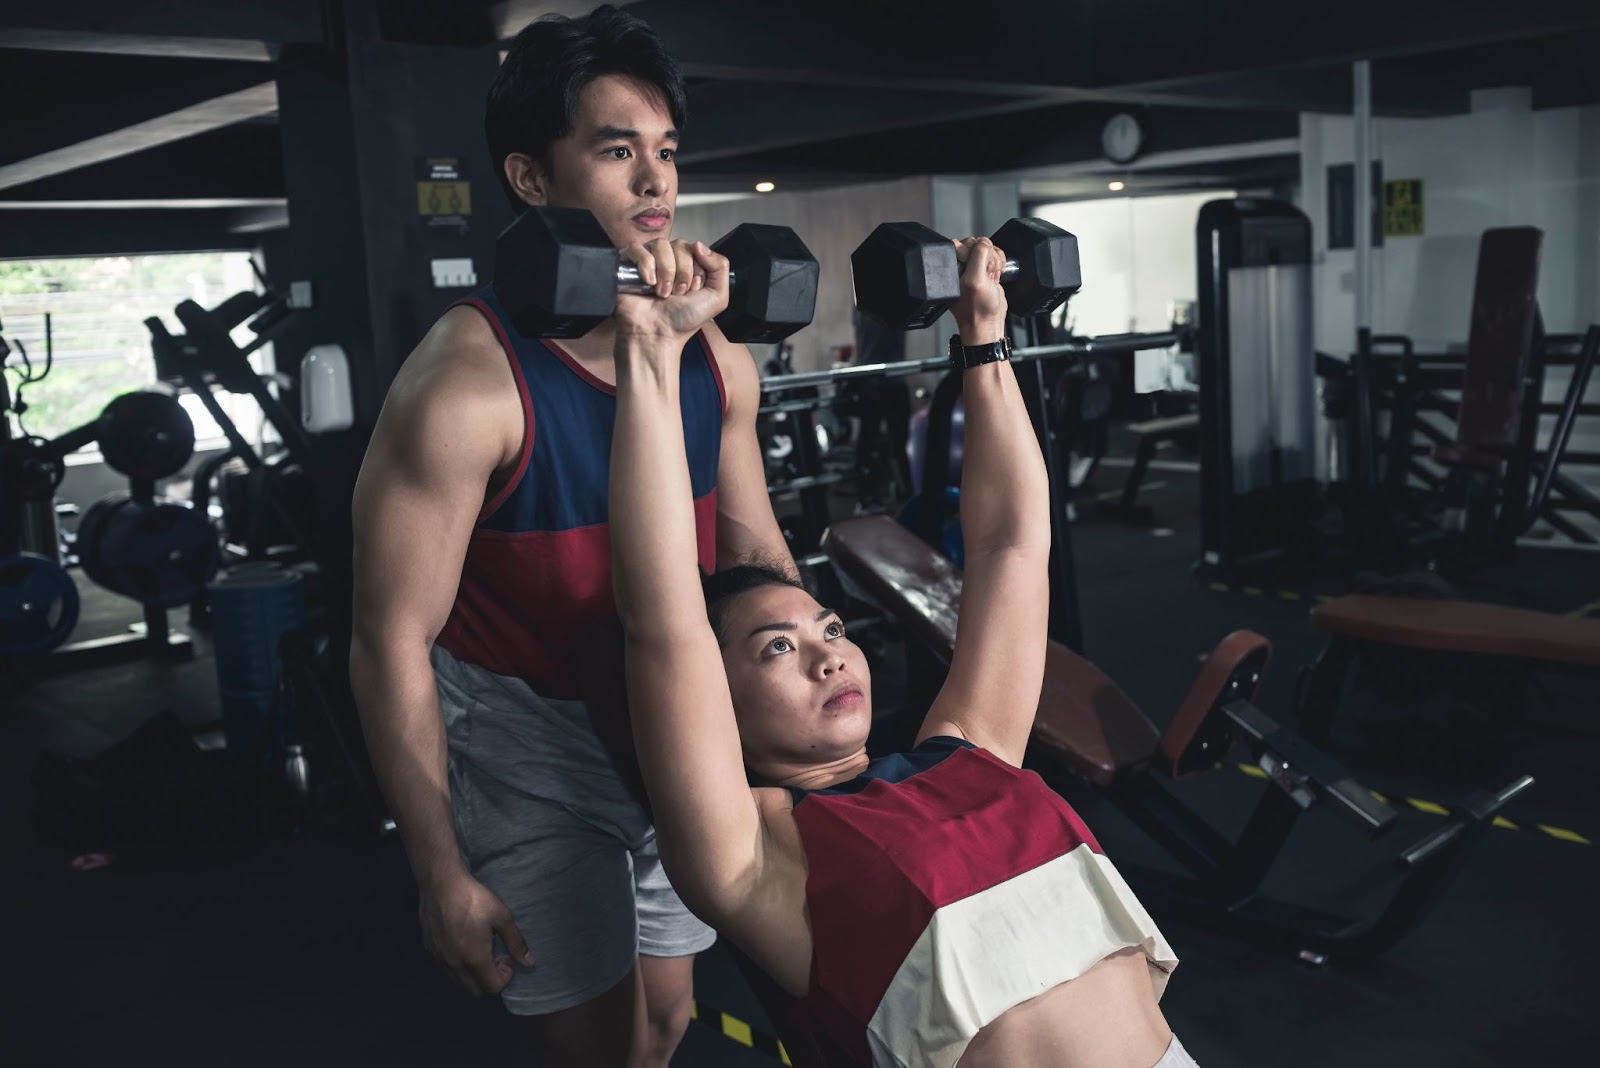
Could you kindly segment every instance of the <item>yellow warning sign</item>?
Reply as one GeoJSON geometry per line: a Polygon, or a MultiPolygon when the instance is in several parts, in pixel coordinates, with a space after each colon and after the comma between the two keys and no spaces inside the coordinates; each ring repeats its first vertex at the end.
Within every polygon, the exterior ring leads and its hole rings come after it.
{"type": "Polygon", "coordinates": [[[1385,237],[1400,236],[1421,236],[1423,232],[1423,204],[1422,181],[1418,179],[1386,181],[1383,187],[1383,233],[1385,237]]]}
{"type": "Polygon", "coordinates": [[[423,216],[444,216],[467,215],[471,213],[470,184],[465,181],[418,181],[417,186],[419,214],[423,216]]]}

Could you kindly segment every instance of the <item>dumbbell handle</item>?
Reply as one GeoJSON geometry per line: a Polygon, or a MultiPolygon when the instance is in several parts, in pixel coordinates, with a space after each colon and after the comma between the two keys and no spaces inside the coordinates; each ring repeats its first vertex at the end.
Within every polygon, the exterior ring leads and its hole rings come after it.
{"type": "MultiPolygon", "coordinates": [[[[617,270],[617,287],[619,294],[628,294],[646,296],[654,295],[655,288],[643,282],[637,265],[626,263],[619,263],[617,270]]],[[[1021,267],[1016,261],[1007,259],[1002,268],[1000,280],[1003,285],[1016,276],[1021,267]]],[[[736,283],[738,273],[730,268],[729,277],[730,286],[736,283]]]]}
{"type": "MultiPolygon", "coordinates": [[[[655,295],[655,288],[642,281],[638,266],[630,263],[620,263],[617,269],[617,286],[619,294],[628,294],[644,296],[655,295]]],[[[738,273],[730,269],[729,276],[729,286],[735,284],[738,273]]]]}
{"type": "Polygon", "coordinates": [[[1003,265],[1000,276],[1000,282],[1003,286],[1014,279],[1020,270],[1020,265],[1014,260],[1008,258],[1003,265]]]}

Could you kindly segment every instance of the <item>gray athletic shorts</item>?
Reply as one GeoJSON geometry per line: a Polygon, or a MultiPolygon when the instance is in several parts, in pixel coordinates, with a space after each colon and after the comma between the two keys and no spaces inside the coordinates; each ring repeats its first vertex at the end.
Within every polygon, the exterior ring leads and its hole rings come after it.
{"type": "Polygon", "coordinates": [[[514,1015],[540,1015],[571,1007],[604,993],[628,974],[638,955],[676,957],[698,953],[714,943],[715,933],[686,909],[664,875],[647,815],[619,779],[582,703],[542,699],[524,682],[462,663],[435,645],[431,657],[449,742],[449,778],[459,847],[472,875],[502,899],[512,912],[535,961],[531,967],[518,966],[501,1000],[514,1015]]]}
{"type": "Polygon", "coordinates": [[[1168,1048],[1152,1068],[1198,1068],[1197,1064],[1174,1034],[1168,1048]]]}

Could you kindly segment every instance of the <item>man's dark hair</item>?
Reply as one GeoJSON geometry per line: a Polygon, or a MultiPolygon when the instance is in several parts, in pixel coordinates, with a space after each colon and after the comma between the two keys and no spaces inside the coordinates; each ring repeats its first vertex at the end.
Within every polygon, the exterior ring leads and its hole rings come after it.
{"type": "Polygon", "coordinates": [[[751,590],[768,586],[787,586],[811,593],[810,589],[790,571],[770,561],[757,557],[752,557],[743,562],[720,571],[702,576],[702,585],[709,621],[720,645],[725,643],[724,625],[727,609],[738,596],[751,590]]]}
{"type": "Polygon", "coordinates": [[[519,214],[527,205],[513,192],[503,173],[506,156],[519,152],[539,161],[547,174],[551,174],[553,144],[571,131],[581,92],[595,78],[610,74],[630,76],[657,88],[676,129],[684,129],[687,101],[683,77],[654,30],[644,21],[607,4],[582,17],[545,16],[523,28],[513,40],[487,95],[485,130],[496,176],[519,214]]]}

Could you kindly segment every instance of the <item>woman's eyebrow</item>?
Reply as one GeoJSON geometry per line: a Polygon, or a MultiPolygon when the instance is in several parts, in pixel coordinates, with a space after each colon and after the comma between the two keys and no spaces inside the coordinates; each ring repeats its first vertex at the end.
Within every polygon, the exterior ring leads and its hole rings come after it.
{"type": "MultiPolygon", "coordinates": [[[[757,627],[750,632],[749,637],[753,637],[763,632],[789,630],[795,629],[800,625],[795,621],[772,622],[757,627]]],[[[814,622],[818,622],[837,613],[832,608],[823,608],[814,618],[814,622]]]]}

